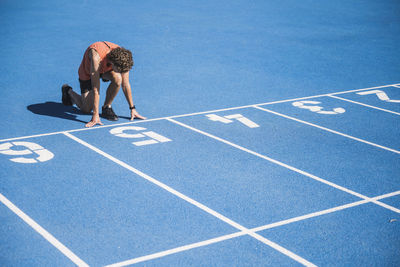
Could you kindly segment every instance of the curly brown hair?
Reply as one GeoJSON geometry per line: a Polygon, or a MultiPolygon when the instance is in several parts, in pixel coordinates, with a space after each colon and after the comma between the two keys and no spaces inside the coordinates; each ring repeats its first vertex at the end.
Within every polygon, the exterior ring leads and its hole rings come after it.
{"type": "Polygon", "coordinates": [[[130,70],[134,64],[131,51],[122,47],[118,47],[116,48],[111,50],[107,55],[107,59],[114,64],[114,70],[117,72],[121,73],[126,72],[130,70]]]}

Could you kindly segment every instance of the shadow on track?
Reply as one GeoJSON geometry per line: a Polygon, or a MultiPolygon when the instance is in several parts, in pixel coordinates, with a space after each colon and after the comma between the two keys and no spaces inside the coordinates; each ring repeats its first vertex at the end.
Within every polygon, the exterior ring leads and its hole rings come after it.
{"type": "Polygon", "coordinates": [[[76,121],[84,123],[88,123],[87,122],[77,119],[77,115],[84,115],[86,114],[80,111],[80,110],[73,106],[66,106],[61,103],[53,102],[47,102],[43,103],[34,104],[27,106],[28,110],[35,114],[54,117],[70,120],[76,121]]]}

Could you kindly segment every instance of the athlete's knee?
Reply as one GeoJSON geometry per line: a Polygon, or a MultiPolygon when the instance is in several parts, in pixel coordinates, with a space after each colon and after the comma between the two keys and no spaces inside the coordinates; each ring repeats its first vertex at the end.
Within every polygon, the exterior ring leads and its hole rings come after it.
{"type": "Polygon", "coordinates": [[[82,103],[80,107],[79,107],[82,112],[86,113],[90,113],[92,111],[93,107],[93,103],[91,101],[87,101],[89,99],[85,99],[86,101],[82,101],[82,103]]]}
{"type": "Polygon", "coordinates": [[[89,113],[91,112],[93,108],[93,104],[94,96],[93,90],[88,91],[83,93],[82,94],[79,99],[79,103],[76,103],[80,110],[85,113],[89,113]]]}
{"type": "Polygon", "coordinates": [[[112,80],[110,81],[114,83],[119,87],[121,87],[122,83],[122,75],[119,73],[115,73],[112,76],[112,80]]]}
{"type": "Polygon", "coordinates": [[[89,105],[82,105],[80,108],[81,111],[85,113],[90,113],[92,111],[92,107],[89,105]]]}

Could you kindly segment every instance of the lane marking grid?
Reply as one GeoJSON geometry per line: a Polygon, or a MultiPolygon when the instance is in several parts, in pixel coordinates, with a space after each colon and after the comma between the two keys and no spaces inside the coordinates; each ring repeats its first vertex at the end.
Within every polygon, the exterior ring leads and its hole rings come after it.
{"type": "MultiPolygon", "coordinates": [[[[308,266],[315,266],[314,264],[288,250],[256,233],[256,232],[286,224],[319,216],[371,202],[394,212],[400,213],[400,209],[391,206],[381,202],[378,200],[394,195],[399,195],[400,191],[376,197],[371,198],[335,184],[316,176],[245,148],[223,139],[177,121],[173,118],[178,118],[217,112],[247,108],[255,108],[283,117],[303,123],[361,142],[387,150],[395,153],[400,154],[400,151],[389,148],[351,136],[320,126],[303,121],[260,107],[262,105],[269,105],[325,96],[365,106],[398,115],[399,113],[387,110],[336,96],[341,94],[388,87],[395,87],[400,88],[400,84],[394,84],[368,88],[304,97],[236,107],[165,117],[125,123],[115,124],[92,128],[87,128],[47,133],[28,136],[11,138],[0,140],[1,142],[62,134],[112,161],[171,193],[239,230],[239,232],[184,246],[130,260],[110,266],[122,266],[126,263],[130,264],[156,258],[215,243],[245,235],[248,235],[267,245],[302,264],[308,266]],[[71,134],[75,132],[134,124],[144,122],[158,121],[160,120],[166,120],[219,141],[293,171],[363,199],[359,201],[333,208],[301,216],[287,220],[251,229],[245,227],[187,196],[164,184],[118,159],[106,153],[71,134]]],[[[0,200],[6,206],[73,262],[79,266],[88,266],[88,265],[21,210],[12,203],[4,196],[0,194],[0,200]]]]}
{"type": "Polygon", "coordinates": [[[64,135],[81,144],[112,161],[117,164],[138,175],[161,188],[174,195],[206,212],[215,217],[237,229],[244,232],[254,238],[271,247],[285,255],[302,264],[306,266],[315,266],[315,265],[283,247],[265,238],[258,234],[251,231],[247,228],[232,220],[219,213],[199,202],[187,196],[167,185],[144,173],[105,152],[69,133],[65,132],[64,135]]]}
{"type": "MultiPolygon", "coordinates": [[[[105,267],[116,267],[125,266],[138,263],[155,259],[175,254],[193,249],[202,247],[221,242],[246,235],[246,232],[241,231],[238,232],[198,242],[182,246],[151,254],[135,258],[108,265],[105,267]]],[[[328,214],[337,212],[369,203],[372,202],[367,200],[362,200],[343,205],[311,213],[296,217],[265,225],[256,227],[249,230],[253,232],[257,232],[266,230],[293,223],[298,222],[328,214]]],[[[394,196],[400,195],[400,191],[394,192],[372,198],[372,199],[377,200],[388,198],[394,196]]]]}

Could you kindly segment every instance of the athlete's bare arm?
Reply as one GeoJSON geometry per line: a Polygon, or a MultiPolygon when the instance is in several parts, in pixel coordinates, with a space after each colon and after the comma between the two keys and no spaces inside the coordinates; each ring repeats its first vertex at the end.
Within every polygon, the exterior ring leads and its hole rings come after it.
{"type": "Polygon", "coordinates": [[[99,114],[99,103],[100,97],[99,93],[100,87],[100,75],[99,71],[100,61],[100,57],[96,50],[92,49],[89,52],[89,56],[91,63],[91,67],[90,74],[94,97],[93,98],[93,113],[91,121],[86,124],[85,126],[87,127],[91,127],[97,125],[95,124],[103,125],[100,119],[99,114]]]}
{"type": "MultiPolygon", "coordinates": [[[[121,74],[122,76],[122,88],[126,99],[129,105],[129,107],[133,107],[134,103],[133,102],[132,95],[132,91],[131,86],[129,80],[129,72],[125,72],[121,74]]],[[[130,120],[132,120],[135,118],[142,119],[146,119],[146,118],[140,115],[136,110],[137,109],[131,109],[131,113],[130,120]]]]}

